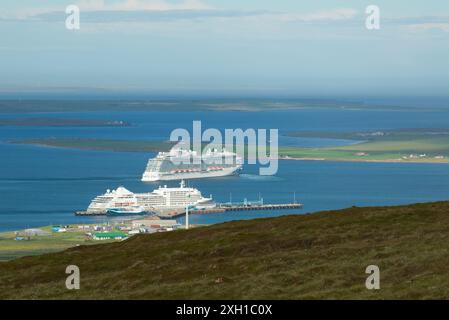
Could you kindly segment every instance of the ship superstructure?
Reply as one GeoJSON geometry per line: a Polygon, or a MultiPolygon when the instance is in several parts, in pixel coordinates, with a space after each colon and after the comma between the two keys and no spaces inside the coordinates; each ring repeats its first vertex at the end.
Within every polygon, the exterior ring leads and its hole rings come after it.
{"type": "Polygon", "coordinates": [[[188,187],[181,180],[180,187],[171,188],[166,186],[161,186],[153,191],[146,193],[133,193],[122,186],[112,191],[108,190],[105,194],[96,197],[89,206],[86,212],[88,214],[96,214],[107,213],[108,211],[119,212],[153,212],[162,209],[169,209],[184,208],[187,206],[192,206],[199,209],[210,208],[215,207],[215,203],[211,197],[207,198],[202,196],[201,192],[197,189],[188,187]]]}
{"type": "Polygon", "coordinates": [[[209,149],[202,154],[194,151],[177,147],[173,147],[169,152],[159,152],[157,156],[149,160],[145,171],[142,177],[142,181],[147,182],[192,179],[226,176],[235,174],[242,168],[243,162],[242,158],[235,153],[224,150],[220,151],[216,149],[209,149]]]}
{"type": "Polygon", "coordinates": [[[141,210],[144,208],[141,208],[134,193],[121,186],[115,190],[107,190],[106,193],[97,197],[92,201],[87,210],[87,213],[94,214],[99,214],[107,212],[110,209],[134,210],[141,210]]]}

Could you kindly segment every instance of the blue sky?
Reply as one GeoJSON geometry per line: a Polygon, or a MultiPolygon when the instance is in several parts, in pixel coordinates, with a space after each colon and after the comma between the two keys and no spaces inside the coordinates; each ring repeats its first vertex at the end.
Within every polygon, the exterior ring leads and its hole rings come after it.
{"type": "Polygon", "coordinates": [[[376,1],[334,0],[301,1],[285,0],[118,0],[50,1],[34,0],[22,1],[2,0],[0,11],[0,93],[47,92],[142,92],[150,94],[242,95],[315,96],[344,95],[447,95],[449,88],[449,2],[438,0],[421,1],[415,0],[376,1]],[[81,30],[71,32],[65,28],[65,6],[74,3],[81,7],[81,30]],[[381,13],[381,30],[370,31],[365,28],[365,8],[372,4],[379,6],[381,13]]]}

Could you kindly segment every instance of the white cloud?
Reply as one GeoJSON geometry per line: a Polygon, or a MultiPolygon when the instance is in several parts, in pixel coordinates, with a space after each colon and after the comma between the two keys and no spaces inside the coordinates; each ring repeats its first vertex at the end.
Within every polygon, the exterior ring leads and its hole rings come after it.
{"type": "MultiPolygon", "coordinates": [[[[119,12],[146,11],[160,12],[179,11],[195,11],[210,10],[214,8],[204,3],[203,0],[186,0],[175,2],[168,0],[120,0],[112,3],[104,0],[78,0],[73,3],[79,6],[81,11],[88,12],[106,12],[110,11],[119,12]]],[[[58,13],[65,10],[65,5],[58,5],[60,6],[46,7],[42,6],[36,7],[20,7],[16,10],[0,12],[0,20],[25,20],[29,18],[34,18],[43,15],[58,13]]]]}
{"type": "Polygon", "coordinates": [[[445,32],[449,32],[449,23],[423,23],[419,24],[413,24],[408,26],[409,29],[413,31],[427,31],[436,30],[445,32]]]}
{"type": "Polygon", "coordinates": [[[329,11],[325,11],[307,14],[282,14],[278,16],[284,21],[292,21],[309,22],[328,21],[332,21],[347,20],[352,19],[358,14],[357,10],[350,8],[341,8],[329,11]]]}
{"type": "MultiPolygon", "coordinates": [[[[262,24],[277,22],[293,22],[312,23],[346,21],[350,20],[357,16],[357,10],[349,8],[338,8],[333,10],[307,13],[292,13],[280,12],[225,10],[214,8],[206,4],[204,0],[185,0],[176,2],[167,0],[121,0],[118,2],[110,2],[103,0],[80,0],[76,3],[83,13],[83,18],[86,23],[115,23],[122,22],[130,24],[135,23],[153,23],[158,21],[181,20],[195,20],[196,22],[200,19],[217,19],[217,21],[231,19],[242,22],[262,24]]],[[[42,21],[59,21],[61,18],[60,10],[50,10],[44,13],[40,13],[28,17],[42,21]]]]}
{"type": "Polygon", "coordinates": [[[77,2],[81,10],[92,11],[138,11],[142,10],[151,11],[159,11],[182,10],[200,10],[213,9],[211,7],[200,0],[186,0],[176,3],[165,0],[123,0],[117,3],[111,4],[106,3],[104,0],[82,0],[77,2]]]}

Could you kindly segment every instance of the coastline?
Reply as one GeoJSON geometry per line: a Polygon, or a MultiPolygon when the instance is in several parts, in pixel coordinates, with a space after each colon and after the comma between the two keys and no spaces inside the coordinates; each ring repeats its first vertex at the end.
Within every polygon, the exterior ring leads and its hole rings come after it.
{"type": "Polygon", "coordinates": [[[400,163],[407,164],[405,163],[424,164],[449,164],[449,159],[441,160],[428,159],[416,160],[391,159],[380,160],[372,159],[337,159],[315,158],[309,158],[305,157],[305,158],[301,157],[301,158],[290,157],[286,158],[282,157],[277,159],[279,160],[302,161],[324,161],[331,162],[329,161],[337,162],[341,162],[370,163],[400,163]]]}
{"type": "MultiPolygon", "coordinates": [[[[103,147],[85,144],[87,145],[76,145],[59,143],[50,143],[51,140],[46,141],[9,141],[10,144],[35,146],[45,148],[59,148],[80,150],[89,151],[129,152],[156,152],[161,150],[160,147],[165,143],[155,142],[144,142],[146,146],[135,145],[137,146],[121,146],[113,147],[109,145],[101,146],[103,147]]],[[[369,159],[360,157],[356,159],[342,158],[337,157],[333,158],[319,157],[297,157],[285,155],[281,155],[277,160],[302,161],[324,161],[347,162],[351,162],[386,163],[405,163],[428,164],[449,164],[449,158],[439,159],[425,157],[427,158],[409,159],[369,159]]],[[[282,146],[280,149],[280,153],[286,153],[286,151],[282,151],[282,146]]],[[[94,142],[99,140],[92,139],[88,141],[94,142]]],[[[54,138],[54,142],[58,142],[58,140],[54,138]]],[[[292,150],[290,146],[288,150],[292,150]]],[[[302,150],[299,147],[298,150],[302,150]]],[[[166,145],[169,146],[168,142],[166,145]]]]}
{"type": "MultiPolygon", "coordinates": [[[[366,154],[362,156],[357,156],[357,150],[345,150],[341,148],[304,148],[284,147],[280,146],[279,151],[280,156],[276,160],[303,161],[325,161],[346,162],[389,163],[397,163],[436,164],[449,164],[449,157],[445,155],[439,158],[433,155],[426,155],[425,157],[415,156],[411,157],[410,153],[421,154],[422,150],[403,152],[390,150],[388,151],[382,151],[372,154],[366,154]],[[296,156],[297,153],[310,154],[310,156],[296,156]],[[314,152],[317,156],[313,156],[314,152]]],[[[166,151],[170,149],[172,144],[168,142],[158,141],[141,141],[86,139],[35,139],[8,141],[9,144],[35,146],[45,148],[59,148],[89,151],[130,152],[153,152],[166,151]]]]}

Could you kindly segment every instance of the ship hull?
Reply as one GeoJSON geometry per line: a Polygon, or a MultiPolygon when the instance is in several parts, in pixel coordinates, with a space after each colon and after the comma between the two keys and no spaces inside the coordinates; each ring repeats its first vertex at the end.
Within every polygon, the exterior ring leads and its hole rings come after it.
{"type": "Polygon", "coordinates": [[[144,174],[142,181],[145,182],[168,181],[179,180],[202,179],[203,178],[211,178],[235,175],[240,171],[241,167],[229,167],[222,170],[215,171],[197,172],[190,172],[170,174],[144,174]]]}
{"type": "Polygon", "coordinates": [[[112,209],[108,209],[106,213],[107,216],[140,216],[145,215],[148,213],[144,211],[136,212],[129,212],[117,210],[112,209]]]}

